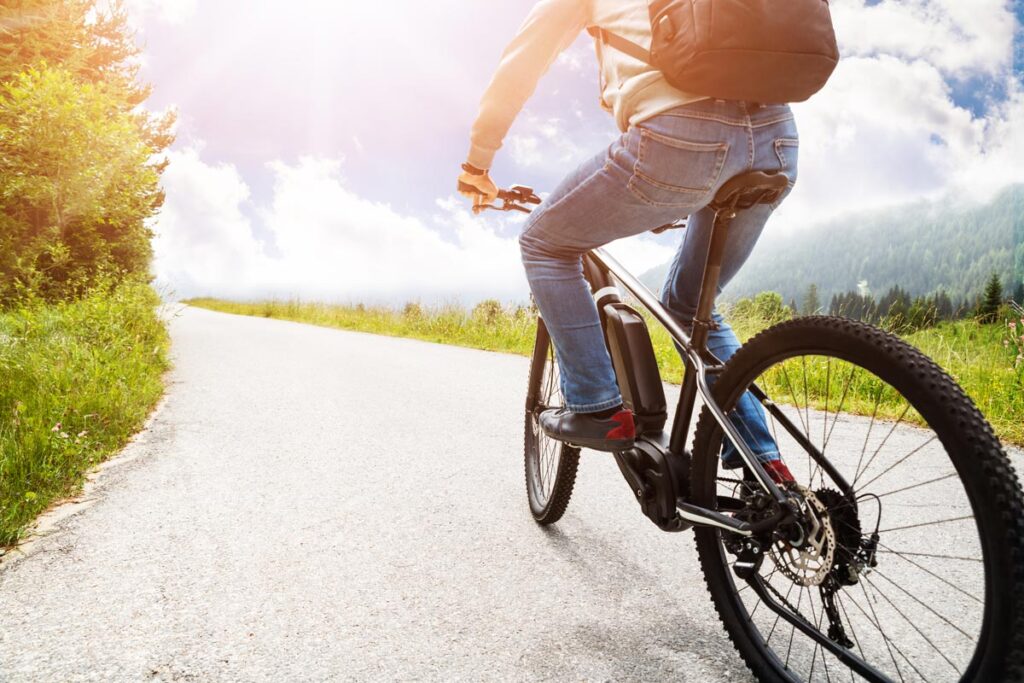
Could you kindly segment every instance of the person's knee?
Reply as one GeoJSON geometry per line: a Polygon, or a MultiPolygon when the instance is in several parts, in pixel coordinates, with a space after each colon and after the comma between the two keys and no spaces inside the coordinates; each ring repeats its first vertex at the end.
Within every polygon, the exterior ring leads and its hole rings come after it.
{"type": "Polygon", "coordinates": [[[568,253],[572,250],[567,250],[545,238],[543,234],[534,229],[529,228],[519,236],[520,253],[524,264],[534,261],[568,260],[574,258],[578,258],[580,254],[568,253]]]}

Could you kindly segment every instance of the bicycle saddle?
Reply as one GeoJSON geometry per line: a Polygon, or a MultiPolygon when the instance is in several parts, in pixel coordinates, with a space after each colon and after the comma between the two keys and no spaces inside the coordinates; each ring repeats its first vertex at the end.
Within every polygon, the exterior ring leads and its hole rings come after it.
{"type": "Polygon", "coordinates": [[[750,171],[736,176],[725,182],[709,206],[718,213],[725,210],[734,213],[738,210],[748,209],[762,203],[767,204],[777,201],[789,184],[786,176],[779,172],[750,171]]]}

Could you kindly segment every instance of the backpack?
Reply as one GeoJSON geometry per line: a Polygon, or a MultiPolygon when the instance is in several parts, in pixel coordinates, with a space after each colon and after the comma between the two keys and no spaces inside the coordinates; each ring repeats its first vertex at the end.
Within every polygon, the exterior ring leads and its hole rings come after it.
{"type": "Polygon", "coordinates": [[[772,104],[804,101],[821,89],[835,70],[839,57],[828,0],[650,0],[652,43],[650,51],[622,37],[596,26],[587,29],[600,42],[631,56],[661,71],[672,86],[687,93],[720,99],[772,104]]]}

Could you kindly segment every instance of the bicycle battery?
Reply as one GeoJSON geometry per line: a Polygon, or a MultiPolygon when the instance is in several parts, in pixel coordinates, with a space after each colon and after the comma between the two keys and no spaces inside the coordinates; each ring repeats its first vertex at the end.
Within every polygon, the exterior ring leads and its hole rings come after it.
{"type": "Polygon", "coordinates": [[[667,420],[667,403],[652,343],[646,323],[640,314],[626,304],[616,302],[605,305],[603,311],[606,321],[606,331],[608,347],[625,405],[633,411],[639,434],[661,432],[667,420]]]}

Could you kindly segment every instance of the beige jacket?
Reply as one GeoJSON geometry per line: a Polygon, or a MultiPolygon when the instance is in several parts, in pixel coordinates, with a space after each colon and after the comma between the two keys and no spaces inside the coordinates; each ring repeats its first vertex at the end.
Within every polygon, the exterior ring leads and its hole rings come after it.
{"type": "MultiPolygon", "coordinates": [[[[648,0],[540,0],[534,7],[516,36],[504,52],[496,72],[482,99],[479,115],[472,129],[468,162],[477,168],[488,169],[515,119],[535,89],[539,80],[558,56],[589,26],[600,26],[648,49],[652,40],[648,0]]],[[[681,92],[669,85],[661,73],[652,67],[612,48],[596,45],[602,68],[602,104],[614,114],[618,126],[622,131],[671,108],[706,98],[681,92]]]]}

